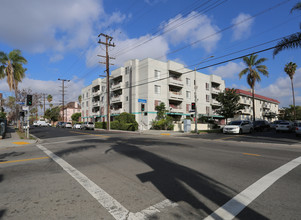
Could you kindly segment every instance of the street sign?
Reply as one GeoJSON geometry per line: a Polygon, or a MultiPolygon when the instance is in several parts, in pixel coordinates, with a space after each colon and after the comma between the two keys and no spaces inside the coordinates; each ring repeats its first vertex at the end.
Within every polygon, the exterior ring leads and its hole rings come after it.
{"type": "Polygon", "coordinates": [[[18,102],[20,101],[16,102],[16,104],[23,105],[26,103],[22,102],[18,102]]]}
{"type": "Polygon", "coordinates": [[[145,99],[138,99],[138,102],[145,103],[147,103],[147,100],[145,99]]]}

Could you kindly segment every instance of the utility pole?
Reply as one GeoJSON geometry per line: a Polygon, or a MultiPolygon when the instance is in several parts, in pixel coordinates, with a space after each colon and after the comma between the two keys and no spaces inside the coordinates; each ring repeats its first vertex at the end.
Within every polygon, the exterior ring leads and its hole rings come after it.
{"type": "Polygon", "coordinates": [[[43,93],[44,103],[44,120],[45,118],[45,95],[47,94],[43,93]]]}
{"type": "Polygon", "coordinates": [[[194,83],[194,88],[195,98],[194,96],[195,100],[195,133],[198,134],[197,121],[197,113],[198,115],[197,110],[197,86],[196,73],[196,69],[195,67],[194,74],[194,80],[195,78],[194,83]]]}
{"type": "Polygon", "coordinates": [[[113,38],[113,37],[110,36],[102,33],[101,32],[98,36],[98,37],[102,36],[106,38],[106,41],[104,42],[101,41],[101,39],[99,39],[98,43],[106,46],[106,56],[99,55],[97,56],[106,58],[106,62],[100,62],[98,63],[106,64],[106,75],[107,83],[106,81],[107,91],[107,130],[110,130],[110,95],[109,78],[110,73],[109,70],[109,66],[114,64],[111,64],[109,63],[110,59],[114,59],[116,58],[109,57],[108,49],[109,45],[111,47],[115,47],[115,46],[114,42],[113,45],[111,42],[113,38]]]}
{"type": "MultiPolygon", "coordinates": [[[[65,92],[64,87],[65,89],[64,84],[65,81],[70,82],[70,80],[65,79],[61,79],[59,78],[58,80],[62,81],[62,118],[63,122],[65,122],[64,113],[64,100],[65,92]]],[[[45,102],[45,99],[44,100],[45,102]]]]}

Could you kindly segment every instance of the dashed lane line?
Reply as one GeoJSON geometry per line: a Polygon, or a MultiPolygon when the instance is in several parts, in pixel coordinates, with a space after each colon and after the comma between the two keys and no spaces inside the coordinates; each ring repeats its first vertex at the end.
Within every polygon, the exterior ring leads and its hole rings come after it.
{"type": "Polygon", "coordinates": [[[40,157],[38,158],[32,158],[28,159],[16,160],[10,161],[0,162],[0,164],[12,163],[21,162],[28,161],[37,160],[46,159],[50,157],[40,157]]]}
{"type": "Polygon", "coordinates": [[[40,149],[59,165],[70,175],[90,193],[116,220],[125,220],[123,219],[132,220],[148,219],[149,215],[155,214],[161,210],[166,207],[174,207],[178,205],[167,199],[155,205],[141,211],[142,212],[133,213],[128,210],[121,204],[111,196],[82,173],[76,169],[64,160],[40,144],[35,145],[40,149]]]}
{"type": "Polygon", "coordinates": [[[209,216],[203,220],[213,220],[218,219],[229,220],[234,218],[247,206],[261,194],[279,179],[286,174],[301,164],[301,157],[297,157],[299,158],[294,159],[273,171],[264,176],[260,179],[247,188],[214,212],[209,216]]]}

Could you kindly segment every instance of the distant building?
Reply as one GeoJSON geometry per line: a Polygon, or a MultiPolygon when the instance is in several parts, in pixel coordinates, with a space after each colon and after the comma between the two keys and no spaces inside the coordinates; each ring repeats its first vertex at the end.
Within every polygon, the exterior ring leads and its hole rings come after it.
{"type": "MultiPolygon", "coordinates": [[[[81,113],[81,106],[76,102],[71,102],[67,103],[64,107],[64,120],[61,120],[67,122],[72,122],[71,116],[75,113],[81,113]]],[[[63,117],[63,112],[61,109],[60,116],[63,117]]]]}
{"type": "MultiPolygon", "coordinates": [[[[274,99],[270,98],[257,94],[255,94],[255,120],[263,119],[264,120],[273,121],[277,119],[278,119],[279,106],[278,106],[280,102],[274,99]]],[[[253,120],[253,109],[252,96],[252,92],[244,90],[238,89],[237,88],[236,93],[240,95],[240,99],[239,103],[243,105],[244,105],[245,108],[237,115],[232,119],[235,120],[253,120]]]]}
{"type": "MultiPolygon", "coordinates": [[[[122,67],[112,71],[110,78],[110,109],[111,121],[116,116],[123,112],[127,112],[135,115],[136,120],[143,129],[150,129],[152,121],[156,118],[157,112],[154,108],[164,102],[169,115],[174,118],[174,121],[180,121],[189,116],[194,116],[193,106],[195,105],[195,83],[197,87],[197,100],[196,104],[198,113],[198,117],[209,117],[218,120],[223,117],[215,114],[215,110],[219,105],[215,98],[219,92],[225,91],[225,83],[223,79],[216,75],[208,75],[185,68],[183,64],[177,63],[172,61],[164,62],[148,58],[143,60],[129,60],[122,67]],[[144,105],[144,111],[141,109],[144,105]]],[[[82,119],[85,121],[106,121],[107,110],[106,79],[97,79],[93,80],[92,84],[82,89],[82,119]]]]}

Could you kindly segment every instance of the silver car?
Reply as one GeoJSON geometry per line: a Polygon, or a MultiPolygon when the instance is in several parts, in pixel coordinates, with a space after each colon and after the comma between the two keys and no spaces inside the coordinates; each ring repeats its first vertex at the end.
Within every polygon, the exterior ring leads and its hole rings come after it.
{"type": "Polygon", "coordinates": [[[241,120],[243,121],[232,121],[226,125],[223,129],[223,133],[233,133],[237,134],[248,133],[252,133],[253,131],[253,126],[252,122],[245,120],[241,120]]]}
{"type": "Polygon", "coordinates": [[[87,129],[90,130],[94,130],[95,126],[93,122],[84,122],[83,127],[83,128],[87,130],[87,129]]]}
{"type": "Polygon", "coordinates": [[[297,137],[300,136],[301,136],[301,123],[299,122],[300,123],[296,123],[295,129],[295,133],[297,137]]]}
{"type": "Polygon", "coordinates": [[[276,132],[280,132],[284,131],[285,132],[289,132],[293,131],[293,123],[289,121],[284,121],[280,122],[280,123],[276,125],[276,132]]]}

